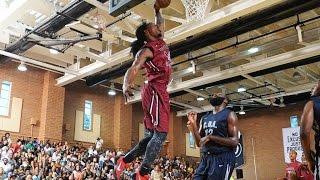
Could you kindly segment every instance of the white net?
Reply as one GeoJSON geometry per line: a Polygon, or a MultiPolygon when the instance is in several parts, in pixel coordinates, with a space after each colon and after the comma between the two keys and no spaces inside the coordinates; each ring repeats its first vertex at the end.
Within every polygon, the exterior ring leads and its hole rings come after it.
{"type": "Polygon", "coordinates": [[[196,21],[203,20],[205,15],[206,10],[209,2],[209,0],[182,0],[184,6],[186,10],[186,15],[187,21],[196,21]]]}

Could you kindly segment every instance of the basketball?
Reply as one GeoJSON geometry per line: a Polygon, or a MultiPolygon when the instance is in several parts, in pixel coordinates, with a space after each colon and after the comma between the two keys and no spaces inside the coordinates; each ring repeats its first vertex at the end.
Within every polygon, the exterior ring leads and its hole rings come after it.
{"type": "Polygon", "coordinates": [[[157,0],[156,2],[159,6],[161,8],[166,8],[170,5],[171,1],[172,0],[157,0]]]}

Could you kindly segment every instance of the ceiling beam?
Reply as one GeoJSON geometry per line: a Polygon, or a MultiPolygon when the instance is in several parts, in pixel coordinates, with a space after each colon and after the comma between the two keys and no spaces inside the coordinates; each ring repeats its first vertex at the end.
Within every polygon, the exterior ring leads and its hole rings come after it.
{"type": "Polygon", "coordinates": [[[163,16],[162,14],[163,18],[171,21],[177,22],[182,24],[187,23],[187,20],[180,18],[172,16],[166,15],[163,14],[163,16]]]}
{"type": "Polygon", "coordinates": [[[79,71],[79,75],[77,76],[72,76],[67,74],[57,79],[57,85],[59,86],[63,86],[75,81],[94,74],[95,73],[106,69],[129,60],[129,59],[133,58],[131,56],[127,56],[130,54],[130,50],[129,48],[120,52],[116,53],[109,57],[104,60],[107,62],[102,62],[98,61],[91,64],[80,69],[79,71]],[[126,51],[125,54],[123,51],[126,51]]]}
{"type": "MultiPolygon", "coordinates": [[[[267,83],[264,83],[258,80],[254,77],[251,76],[247,74],[243,74],[245,75],[241,75],[247,79],[252,81],[258,84],[259,85],[264,85],[267,83]]],[[[269,86],[269,85],[265,87],[275,92],[276,92],[280,91],[276,88],[272,86],[269,86]]]]}
{"type": "MultiPolygon", "coordinates": [[[[210,29],[214,28],[231,21],[232,20],[251,13],[255,12],[260,9],[266,8],[278,3],[282,2],[282,0],[240,0],[227,6],[215,11],[211,12],[203,21],[197,22],[190,22],[182,25],[170,30],[165,33],[165,41],[169,44],[177,41],[182,40],[191,35],[210,29]]],[[[75,77],[66,75],[58,80],[58,85],[65,85],[83,78],[86,77],[86,73],[91,75],[106,69],[110,68],[111,66],[99,63],[90,66],[85,70],[80,75],[75,77]],[[87,71],[90,70],[90,73],[87,71]]],[[[110,58],[115,60],[109,64],[115,65],[120,64],[124,62],[124,59],[129,60],[131,55],[130,48],[126,48],[128,49],[123,50],[118,53],[111,56],[110,58]],[[116,58],[120,58],[119,60],[116,58]]],[[[134,11],[136,9],[144,5],[134,7],[134,11]]],[[[144,11],[143,7],[140,11],[144,11]]],[[[141,16],[141,14],[137,14],[141,16]]]]}
{"type": "Polygon", "coordinates": [[[35,53],[41,55],[42,55],[42,59],[50,58],[51,59],[55,59],[56,61],[65,62],[63,63],[73,64],[74,62],[74,56],[70,54],[61,53],[55,54],[53,54],[49,53],[49,49],[41,46],[36,45],[26,51],[26,53],[35,53]]]}
{"type": "Polygon", "coordinates": [[[194,90],[190,89],[184,89],[184,91],[188,92],[197,96],[199,96],[207,99],[208,97],[209,99],[209,96],[194,90]]]}
{"type": "Polygon", "coordinates": [[[79,74],[75,71],[60,67],[56,66],[46,63],[40,61],[25,57],[21,56],[11,53],[1,50],[0,49],[0,54],[14,59],[18,60],[35,65],[46,68],[70,74],[74,76],[78,75],[79,74]]]}
{"type": "Polygon", "coordinates": [[[170,103],[174,104],[188,108],[199,110],[201,110],[201,108],[187,104],[176,101],[171,99],[170,102],[170,103]]]}
{"type": "Polygon", "coordinates": [[[73,54],[77,56],[83,57],[87,57],[91,59],[99,61],[103,63],[107,63],[107,62],[106,58],[100,55],[90,52],[89,51],[79,47],[73,46],[74,47],[70,47],[66,52],[72,54],[73,54]]]}
{"type": "Polygon", "coordinates": [[[305,75],[312,79],[312,80],[316,81],[319,79],[308,72],[303,68],[301,67],[297,67],[296,70],[303,75],[305,75]]]}

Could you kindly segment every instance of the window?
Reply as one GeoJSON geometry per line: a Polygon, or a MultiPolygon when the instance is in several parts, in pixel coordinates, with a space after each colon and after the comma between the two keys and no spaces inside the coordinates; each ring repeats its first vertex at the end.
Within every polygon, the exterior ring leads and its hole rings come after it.
{"type": "Polygon", "coordinates": [[[0,115],[3,116],[9,116],[10,99],[11,91],[11,87],[12,83],[7,81],[3,81],[1,84],[0,101],[0,115]]]}
{"type": "Polygon", "coordinates": [[[85,103],[84,119],[83,120],[83,130],[90,131],[92,130],[92,101],[90,101],[86,100],[85,103]]]}

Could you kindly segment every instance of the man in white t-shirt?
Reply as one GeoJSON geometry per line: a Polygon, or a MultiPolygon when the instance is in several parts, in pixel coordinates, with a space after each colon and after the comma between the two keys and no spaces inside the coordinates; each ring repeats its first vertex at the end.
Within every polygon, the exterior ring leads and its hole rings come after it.
{"type": "Polygon", "coordinates": [[[3,158],[1,162],[0,163],[0,167],[2,167],[5,173],[8,174],[12,169],[12,167],[10,163],[9,163],[7,158],[3,158]]]}
{"type": "Polygon", "coordinates": [[[98,151],[102,148],[103,142],[103,138],[102,140],[99,136],[96,141],[96,150],[98,151]]]}
{"type": "Polygon", "coordinates": [[[94,152],[94,151],[92,146],[90,146],[88,150],[89,157],[93,156],[94,152]]]}
{"type": "Polygon", "coordinates": [[[56,150],[52,155],[52,161],[55,162],[59,159],[60,159],[60,154],[59,150],[56,150]]]}

